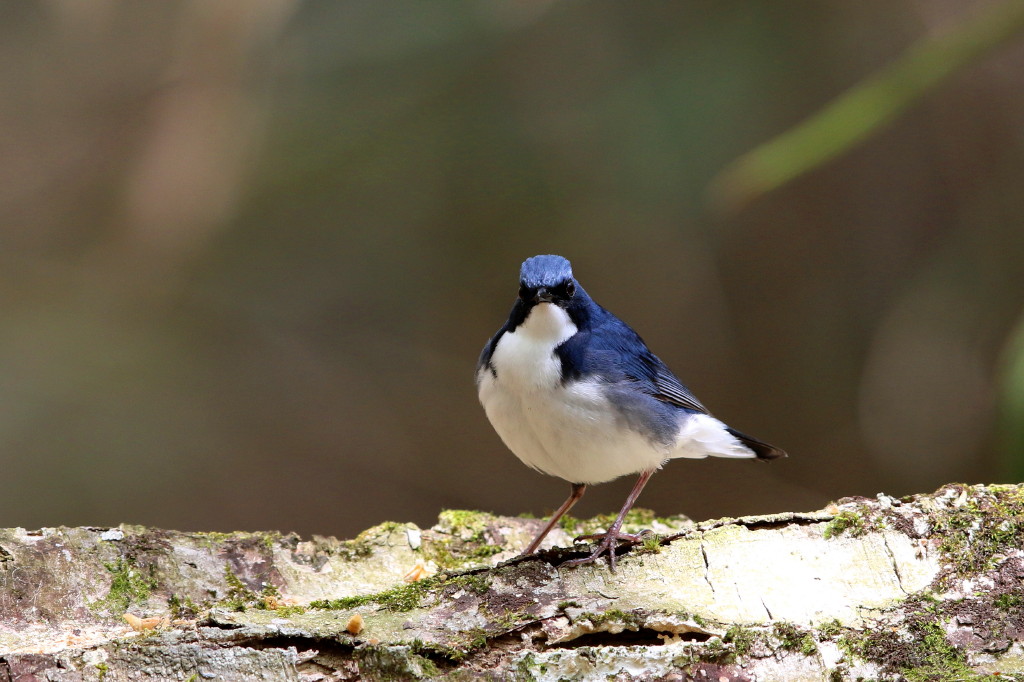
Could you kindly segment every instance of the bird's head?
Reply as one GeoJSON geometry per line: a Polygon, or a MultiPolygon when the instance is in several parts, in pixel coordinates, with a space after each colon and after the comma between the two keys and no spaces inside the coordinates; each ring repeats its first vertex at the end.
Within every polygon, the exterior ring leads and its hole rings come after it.
{"type": "Polygon", "coordinates": [[[573,276],[570,262],[563,257],[555,255],[539,255],[527,259],[521,266],[519,296],[522,302],[530,306],[540,303],[550,303],[563,307],[567,306],[577,294],[579,287],[573,276]]]}

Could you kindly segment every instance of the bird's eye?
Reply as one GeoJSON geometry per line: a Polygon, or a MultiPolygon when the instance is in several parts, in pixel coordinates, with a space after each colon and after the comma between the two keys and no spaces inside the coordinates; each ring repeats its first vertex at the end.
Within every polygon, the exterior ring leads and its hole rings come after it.
{"type": "Polygon", "coordinates": [[[519,290],[519,298],[525,300],[530,297],[530,290],[525,284],[521,284],[519,290]]]}
{"type": "Polygon", "coordinates": [[[576,288],[574,282],[570,281],[565,284],[564,289],[566,298],[571,298],[575,294],[576,288]]]}

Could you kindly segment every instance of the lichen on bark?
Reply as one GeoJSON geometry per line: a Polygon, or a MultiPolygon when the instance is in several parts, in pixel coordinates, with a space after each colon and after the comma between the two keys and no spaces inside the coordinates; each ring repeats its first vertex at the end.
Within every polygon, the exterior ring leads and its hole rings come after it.
{"type": "MultiPolygon", "coordinates": [[[[445,511],[434,528],[386,522],[348,541],[271,533],[182,533],[139,527],[0,530],[0,681],[28,678],[71,680],[200,679],[407,679],[700,679],[883,680],[968,679],[998,673],[1006,680],[1024,670],[1024,552],[1024,496],[1021,487],[949,485],[930,495],[844,499],[820,511],[700,522],[637,513],[630,530],[653,529],[647,543],[624,552],[615,575],[603,563],[567,569],[563,563],[582,554],[562,528],[551,539],[557,546],[525,559],[516,556],[543,521],[462,511],[445,511]]],[[[568,522],[564,528],[592,530],[598,521],[568,522]]]]}

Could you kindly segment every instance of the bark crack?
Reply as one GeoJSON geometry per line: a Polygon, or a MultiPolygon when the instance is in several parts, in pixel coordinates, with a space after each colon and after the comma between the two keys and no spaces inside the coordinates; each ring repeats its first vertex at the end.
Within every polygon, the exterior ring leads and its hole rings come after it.
{"type": "Polygon", "coordinates": [[[901,573],[899,568],[899,564],[889,544],[888,539],[884,534],[882,534],[883,544],[892,566],[893,572],[896,578],[897,584],[900,590],[906,594],[908,593],[903,584],[901,573]]]}
{"type": "Polygon", "coordinates": [[[752,530],[765,530],[794,525],[799,526],[813,525],[830,521],[836,516],[833,512],[823,511],[813,512],[788,512],[773,514],[720,519],[697,523],[691,528],[665,536],[662,540],[662,544],[668,544],[676,540],[688,538],[706,531],[727,526],[740,526],[752,530]]]}
{"type": "Polygon", "coordinates": [[[762,606],[765,610],[768,617],[769,621],[774,620],[771,610],[770,610],[762,597],[760,600],[762,606]]]}
{"type": "Polygon", "coordinates": [[[705,545],[702,541],[700,544],[700,550],[704,565],[704,579],[714,595],[715,589],[710,579],[709,560],[705,545]]]}

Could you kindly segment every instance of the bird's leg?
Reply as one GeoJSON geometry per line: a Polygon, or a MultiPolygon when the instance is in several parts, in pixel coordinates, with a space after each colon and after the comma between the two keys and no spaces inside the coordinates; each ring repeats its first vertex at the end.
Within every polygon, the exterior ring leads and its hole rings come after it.
{"type": "Polygon", "coordinates": [[[538,547],[546,536],[554,527],[563,515],[567,513],[583,495],[586,488],[586,484],[572,484],[571,494],[561,506],[553,515],[546,525],[525,550],[521,556],[532,554],[537,551],[538,547]]]}
{"type": "Polygon", "coordinates": [[[616,555],[615,550],[620,540],[625,540],[633,544],[638,543],[640,537],[620,532],[625,517],[635,503],[644,487],[655,471],[642,472],[618,515],[606,533],[586,537],[602,540],[589,556],[565,562],[563,566],[577,566],[593,562],[607,552],[611,572],[615,572],[616,555]]]}

